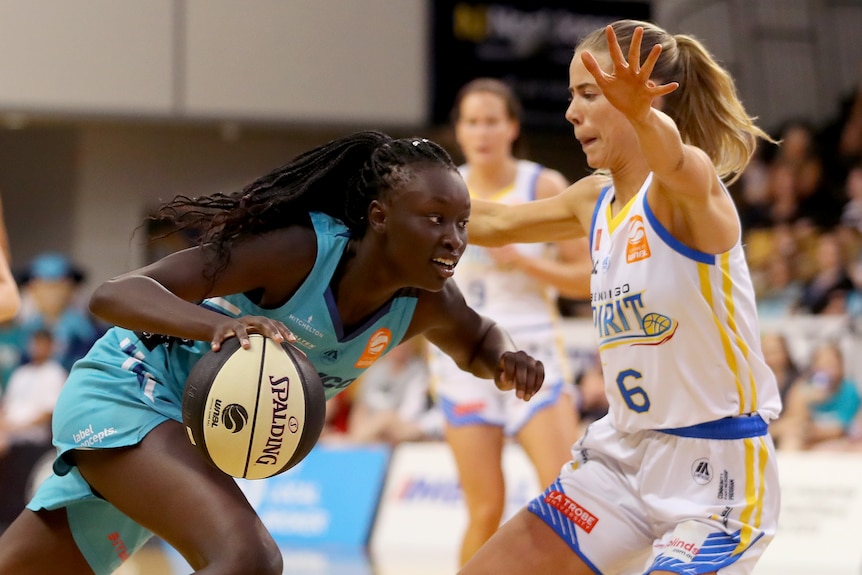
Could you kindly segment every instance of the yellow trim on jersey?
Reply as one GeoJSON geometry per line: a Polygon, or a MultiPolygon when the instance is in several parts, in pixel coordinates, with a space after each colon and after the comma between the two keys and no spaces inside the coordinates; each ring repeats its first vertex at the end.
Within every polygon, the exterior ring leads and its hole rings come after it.
{"type": "Polygon", "coordinates": [[[713,296],[710,274],[710,265],[698,262],[697,265],[701,288],[701,292],[705,300],[710,307],[715,324],[718,330],[727,363],[729,367],[734,375],[739,401],[739,414],[742,415],[746,413],[745,406],[745,398],[741,380],[739,376],[737,361],[732,349],[730,336],[715,311],[715,302],[713,296]]]}
{"type": "Polygon", "coordinates": [[[722,290],[727,311],[729,327],[733,333],[737,347],[739,348],[745,361],[745,364],[748,368],[749,387],[751,396],[751,406],[746,408],[742,401],[740,407],[742,413],[750,413],[756,411],[757,407],[757,391],[754,378],[754,375],[749,362],[749,348],[746,342],[740,335],[735,319],[735,304],[732,295],[732,290],[733,286],[729,262],[729,253],[725,253],[720,258],[720,267],[723,277],[722,290]]]}
{"type": "Polygon", "coordinates": [[[624,221],[626,220],[635,200],[639,195],[635,195],[627,202],[616,216],[613,216],[612,211],[612,206],[613,202],[609,202],[606,207],[607,211],[606,218],[608,225],[608,233],[613,234],[614,230],[624,221]]]}
{"type": "Polygon", "coordinates": [[[493,193],[488,197],[482,196],[478,196],[468,187],[468,192],[471,198],[479,199],[483,199],[491,201],[499,201],[503,197],[513,191],[517,182],[517,176],[516,180],[506,186],[498,191],[493,193]]]}

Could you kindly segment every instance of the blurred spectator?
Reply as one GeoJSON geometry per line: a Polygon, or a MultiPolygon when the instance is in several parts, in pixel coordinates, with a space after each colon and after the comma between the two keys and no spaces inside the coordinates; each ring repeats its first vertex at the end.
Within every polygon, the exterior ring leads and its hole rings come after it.
{"type": "Polygon", "coordinates": [[[769,194],[769,202],[767,212],[769,221],[772,225],[779,224],[793,224],[800,218],[802,213],[797,188],[797,177],[793,165],[784,161],[779,161],[772,164],[768,172],[769,178],[767,183],[769,194]]]}
{"type": "Polygon", "coordinates": [[[787,409],[788,396],[799,380],[801,373],[791,355],[787,337],[783,332],[771,331],[762,334],[761,343],[764,359],[775,375],[777,381],[784,410],[777,420],[770,422],[770,431],[775,441],[777,447],[781,446],[778,438],[782,437],[786,432],[782,429],[787,423],[789,419],[785,417],[787,409]]]}
{"type": "Polygon", "coordinates": [[[29,362],[21,365],[12,372],[7,389],[0,400],[0,497],[0,532],[18,515],[26,504],[28,479],[38,459],[47,452],[52,450],[50,421],[58,396],[67,376],[67,371],[52,358],[54,342],[50,330],[41,329],[33,332],[28,341],[29,362]]]}
{"type": "Polygon", "coordinates": [[[847,437],[862,402],[856,381],[846,375],[843,355],[838,343],[828,342],[820,345],[814,350],[809,370],[790,390],[784,412],[781,417],[785,423],[771,431],[781,449],[790,450],[813,449],[826,442],[847,437]]]}
{"type": "Polygon", "coordinates": [[[860,81],[854,94],[847,100],[839,117],[840,134],[837,147],[838,157],[848,159],[862,159],[862,63],[860,63],[860,81]]]}
{"type": "Polygon", "coordinates": [[[817,242],[816,273],[804,284],[798,304],[799,311],[804,313],[830,315],[843,314],[847,312],[847,298],[854,288],[849,272],[849,266],[845,260],[843,246],[837,233],[828,232],[820,234],[817,242]]]}
{"type": "MultiPolygon", "coordinates": [[[[824,153],[819,142],[817,131],[807,121],[795,120],[787,123],[781,133],[782,142],[775,163],[789,168],[797,207],[796,219],[806,220],[816,227],[828,229],[837,225],[842,203],[841,193],[828,183],[823,159],[824,153]]],[[[831,150],[826,148],[826,155],[831,155],[831,150]]]]}
{"type": "Polygon", "coordinates": [[[775,331],[764,333],[761,338],[761,345],[765,361],[772,370],[776,377],[782,403],[786,403],[790,391],[800,377],[801,373],[790,352],[787,336],[781,332],[775,331]]]}
{"type": "Polygon", "coordinates": [[[862,159],[853,165],[848,173],[844,187],[847,198],[847,202],[842,209],[840,219],[842,225],[853,230],[858,233],[862,233],[862,159]]]}
{"type": "Polygon", "coordinates": [[[443,438],[443,416],[430,397],[428,369],[424,354],[424,341],[417,338],[395,348],[371,367],[358,381],[358,391],[352,407],[348,424],[348,439],[359,442],[386,442],[394,445],[403,441],[412,441],[443,438]]]}
{"type": "Polygon", "coordinates": [[[103,331],[86,309],[77,299],[77,290],[84,278],[84,273],[67,258],[60,253],[44,253],[33,260],[20,279],[22,287],[24,302],[20,320],[23,331],[27,336],[42,328],[50,330],[54,338],[54,357],[66,370],[70,369],[73,363],[85,354],[103,331]]]}
{"type": "Polygon", "coordinates": [[[769,258],[761,271],[757,302],[758,313],[761,318],[773,318],[787,316],[795,313],[797,304],[801,298],[802,290],[802,283],[796,277],[793,257],[774,256],[769,258]]]}
{"type": "Polygon", "coordinates": [[[770,172],[763,141],[759,141],[756,150],[750,162],[736,183],[731,186],[731,190],[734,195],[734,199],[738,206],[743,227],[745,231],[767,228],[773,223],[770,214],[770,172]]]}

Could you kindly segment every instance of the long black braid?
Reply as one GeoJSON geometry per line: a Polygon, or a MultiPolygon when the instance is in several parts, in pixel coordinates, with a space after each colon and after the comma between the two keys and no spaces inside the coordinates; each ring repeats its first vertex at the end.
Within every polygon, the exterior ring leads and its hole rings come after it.
{"type": "Polygon", "coordinates": [[[178,196],[160,207],[153,218],[171,225],[178,231],[192,231],[199,239],[199,243],[213,248],[215,259],[225,265],[230,245],[239,238],[307,222],[307,213],[318,210],[339,219],[350,229],[354,237],[363,237],[367,226],[366,214],[371,201],[409,181],[414,171],[409,168],[419,164],[440,165],[452,170],[456,169],[448,153],[438,144],[423,138],[394,139],[377,131],[363,131],[339,138],[299,155],[287,164],[259,178],[237,193],[219,193],[198,197],[178,196]]]}

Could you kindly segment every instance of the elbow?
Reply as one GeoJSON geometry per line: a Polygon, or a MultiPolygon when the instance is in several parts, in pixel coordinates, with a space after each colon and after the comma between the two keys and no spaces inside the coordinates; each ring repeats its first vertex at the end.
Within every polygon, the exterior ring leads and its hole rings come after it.
{"type": "Polygon", "coordinates": [[[113,279],[103,283],[96,288],[90,297],[88,304],[89,311],[94,315],[105,319],[110,310],[113,309],[117,294],[120,290],[117,287],[117,280],[113,279]]]}
{"type": "Polygon", "coordinates": [[[0,322],[6,322],[14,319],[19,313],[21,306],[21,299],[20,294],[17,288],[14,288],[4,295],[3,300],[2,307],[0,307],[0,322]]]}

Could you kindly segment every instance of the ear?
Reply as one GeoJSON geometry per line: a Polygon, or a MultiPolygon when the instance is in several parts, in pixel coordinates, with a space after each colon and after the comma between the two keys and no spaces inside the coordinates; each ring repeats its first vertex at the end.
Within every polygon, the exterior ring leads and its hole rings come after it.
{"type": "Polygon", "coordinates": [[[387,213],[386,212],[386,205],[376,199],[369,204],[368,211],[368,227],[376,233],[381,233],[385,230],[387,213]]]}
{"type": "Polygon", "coordinates": [[[510,130],[509,134],[510,142],[514,143],[520,135],[521,127],[520,123],[516,120],[510,120],[510,130]]]}

